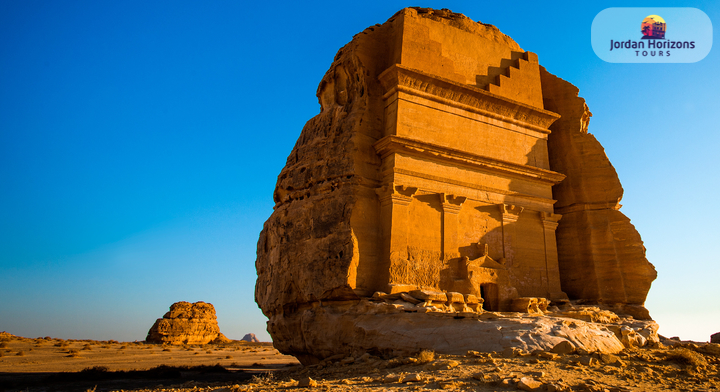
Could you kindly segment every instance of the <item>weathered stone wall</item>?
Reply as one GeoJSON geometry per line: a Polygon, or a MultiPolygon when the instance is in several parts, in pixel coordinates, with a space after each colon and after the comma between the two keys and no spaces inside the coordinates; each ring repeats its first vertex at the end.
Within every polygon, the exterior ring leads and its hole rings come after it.
{"type": "Polygon", "coordinates": [[[551,169],[567,175],[566,179],[553,188],[553,195],[557,200],[555,210],[563,216],[557,231],[558,255],[563,289],[572,299],[586,299],[608,304],[618,304],[637,318],[650,319],[649,315],[643,306],[652,281],[656,278],[656,270],[646,259],[644,246],[639,234],[626,216],[619,211],[623,190],[615,170],[607,157],[603,148],[594,136],[588,133],[588,125],[591,114],[584,100],[578,96],[579,91],[575,86],[541,69],[545,108],[561,115],[560,119],[552,125],[548,142],[551,169]]]}
{"type": "Polygon", "coordinates": [[[256,300],[269,320],[268,331],[274,336],[285,336],[278,328],[287,321],[285,315],[291,315],[300,308],[325,300],[357,299],[353,290],[358,286],[372,286],[374,277],[387,271],[380,272],[374,262],[379,252],[377,222],[378,201],[374,189],[378,186],[380,161],[371,145],[381,137],[383,111],[378,73],[395,61],[395,23],[367,28],[338,52],[332,65],[319,84],[317,94],[322,111],[306,124],[278,179],[274,195],[275,210],[264,226],[258,244],[256,300]]]}

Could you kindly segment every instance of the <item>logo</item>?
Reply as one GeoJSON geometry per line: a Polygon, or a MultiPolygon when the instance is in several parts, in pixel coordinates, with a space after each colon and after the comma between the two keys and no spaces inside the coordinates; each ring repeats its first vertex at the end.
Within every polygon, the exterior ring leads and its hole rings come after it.
{"type": "Polygon", "coordinates": [[[619,63],[689,63],[699,61],[706,57],[712,46],[712,24],[706,14],[698,9],[692,8],[609,8],[600,12],[593,21],[591,32],[592,47],[597,56],[606,62],[619,63]],[[640,36],[636,29],[640,21],[640,36]],[[668,35],[668,26],[672,27],[668,35]]]}
{"type": "Polygon", "coordinates": [[[643,34],[642,39],[664,39],[665,35],[666,25],[664,19],[657,15],[651,15],[644,18],[641,25],[641,30],[643,34]]]}

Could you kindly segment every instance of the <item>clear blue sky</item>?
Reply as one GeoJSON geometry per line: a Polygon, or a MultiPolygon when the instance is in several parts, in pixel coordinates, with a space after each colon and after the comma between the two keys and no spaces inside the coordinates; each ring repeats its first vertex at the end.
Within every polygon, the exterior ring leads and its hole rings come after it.
{"type": "MultiPolygon", "coordinates": [[[[720,146],[720,51],[715,47],[703,61],[691,64],[610,64],[598,59],[591,48],[590,27],[597,12],[619,3],[577,2],[547,6],[539,2],[424,1],[340,2],[134,1],[1,1],[0,6],[0,330],[23,336],[131,340],[143,340],[150,326],[176,301],[205,301],[215,304],[221,329],[231,339],[251,332],[268,341],[264,317],[253,300],[256,242],[263,223],[272,212],[274,183],[305,122],[320,111],[314,91],[338,49],[367,27],[385,21],[401,8],[416,5],[450,9],[499,28],[526,49],[538,53],[540,61],[549,71],[577,85],[594,113],[589,130],[602,142],[626,189],[622,211],[631,218],[644,239],[648,257],[659,272],[646,303],[664,335],[704,341],[720,329],[720,239],[720,213],[715,202],[720,189],[718,150],[720,146]]],[[[635,2],[632,6],[691,6],[703,10],[713,22],[720,21],[720,4],[711,1],[677,2],[635,2]]]]}

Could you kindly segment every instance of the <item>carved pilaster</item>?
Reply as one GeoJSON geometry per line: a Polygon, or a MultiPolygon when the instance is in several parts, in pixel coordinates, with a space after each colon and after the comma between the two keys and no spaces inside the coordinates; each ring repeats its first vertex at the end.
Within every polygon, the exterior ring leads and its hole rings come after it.
{"type": "Polygon", "coordinates": [[[443,247],[442,251],[443,257],[448,253],[455,253],[458,249],[457,239],[458,235],[458,216],[463,204],[467,198],[453,195],[449,195],[444,193],[439,194],[443,212],[442,215],[442,243],[443,247]]]}
{"type": "Polygon", "coordinates": [[[568,300],[567,295],[561,289],[559,271],[557,245],[556,236],[555,232],[558,226],[558,222],[563,216],[559,214],[542,212],[540,216],[543,225],[545,250],[546,272],[546,276],[548,284],[548,298],[552,300],[568,300]]]}
{"type": "Polygon", "coordinates": [[[391,284],[389,272],[392,267],[393,260],[403,260],[407,258],[408,236],[409,208],[413,195],[417,192],[418,188],[399,185],[392,183],[379,188],[376,191],[380,202],[382,237],[383,241],[382,256],[383,263],[386,267],[381,270],[387,272],[386,282],[391,284]]]}
{"type": "Polygon", "coordinates": [[[510,267],[518,267],[519,263],[514,258],[514,251],[512,245],[515,235],[515,224],[519,218],[520,213],[524,210],[524,207],[504,204],[499,204],[502,219],[503,251],[503,255],[506,265],[510,267]]]}

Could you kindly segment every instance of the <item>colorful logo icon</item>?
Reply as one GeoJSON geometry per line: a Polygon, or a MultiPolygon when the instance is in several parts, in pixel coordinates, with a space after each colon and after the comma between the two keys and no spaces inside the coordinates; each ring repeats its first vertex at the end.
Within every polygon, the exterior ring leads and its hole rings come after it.
{"type": "Polygon", "coordinates": [[[643,35],[641,39],[665,39],[666,25],[665,20],[661,17],[657,15],[649,15],[643,19],[641,26],[641,30],[643,35]]]}

